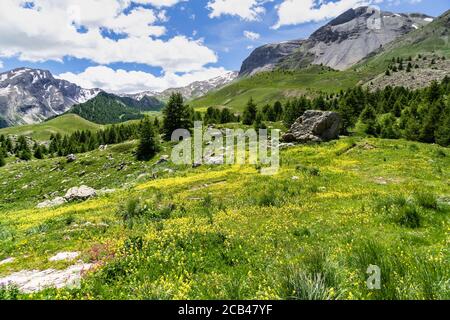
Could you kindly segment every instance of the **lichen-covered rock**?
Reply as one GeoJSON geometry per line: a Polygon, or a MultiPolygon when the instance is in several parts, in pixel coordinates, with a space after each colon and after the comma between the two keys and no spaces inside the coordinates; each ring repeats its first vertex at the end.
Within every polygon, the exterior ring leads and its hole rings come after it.
{"type": "Polygon", "coordinates": [[[87,200],[97,195],[97,194],[95,189],[85,186],[79,186],[81,187],[76,187],[69,189],[64,197],[66,201],[87,200]]]}
{"type": "Polygon", "coordinates": [[[308,110],[299,118],[298,118],[291,128],[283,137],[283,141],[288,142],[297,142],[301,143],[330,141],[339,137],[339,133],[342,121],[338,113],[326,111],[320,111],[308,110]]]}
{"type": "Polygon", "coordinates": [[[76,161],[77,159],[75,155],[73,154],[71,154],[67,156],[66,159],[68,163],[71,163],[76,161]]]}
{"type": "Polygon", "coordinates": [[[61,197],[58,197],[52,200],[48,200],[38,204],[37,207],[37,208],[41,209],[42,208],[49,208],[59,206],[65,203],[67,203],[66,202],[65,198],[61,197]]]}

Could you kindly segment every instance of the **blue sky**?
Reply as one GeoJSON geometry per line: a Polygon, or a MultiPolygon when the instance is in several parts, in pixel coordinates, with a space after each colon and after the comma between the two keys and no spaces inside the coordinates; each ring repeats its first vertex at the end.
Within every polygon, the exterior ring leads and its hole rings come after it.
{"type": "Polygon", "coordinates": [[[241,63],[255,47],[268,43],[308,37],[312,32],[331,19],[349,8],[368,3],[379,6],[383,10],[395,12],[419,12],[436,16],[449,9],[448,1],[414,0],[214,0],[37,0],[1,0],[0,5],[0,72],[23,66],[50,70],[53,74],[86,87],[100,87],[108,91],[135,92],[147,90],[162,90],[168,87],[181,86],[197,80],[205,80],[231,70],[239,70],[241,63]]]}

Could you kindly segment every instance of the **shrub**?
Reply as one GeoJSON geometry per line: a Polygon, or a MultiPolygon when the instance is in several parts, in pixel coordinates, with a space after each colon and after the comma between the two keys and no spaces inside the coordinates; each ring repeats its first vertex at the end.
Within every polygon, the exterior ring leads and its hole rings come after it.
{"type": "Polygon", "coordinates": [[[426,209],[438,210],[438,202],[437,198],[434,194],[426,192],[420,192],[415,194],[415,199],[418,205],[426,209]]]}
{"type": "Polygon", "coordinates": [[[143,216],[147,213],[148,209],[147,206],[142,204],[140,199],[134,198],[131,199],[126,202],[126,203],[121,205],[117,213],[124,223],[128,224],[130,226],[134,225],[133,224],[133,220],[137,218],[139,218],[143,216]]]}
{"type": "Polygon", "coordinates": [[[422,223],[421,220],[421,216],[418,211],[416,207],[412,205],[403,206],[400,210],[399,216],[397,218],[397,223],[402,226],[414,229],[419,228],[420,228],[422,223]]]}

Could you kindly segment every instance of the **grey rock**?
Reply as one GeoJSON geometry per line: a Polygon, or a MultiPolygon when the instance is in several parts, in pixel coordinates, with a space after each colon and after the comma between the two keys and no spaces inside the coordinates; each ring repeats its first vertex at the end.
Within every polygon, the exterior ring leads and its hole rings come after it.
{"type": "Polygon", "coordinates": [[[246,76],[255,74],[259,72],[272,70],[277,68],[290,69],[303,68],[311,64],[318,65],[322,64],[337,70],[345,70],[359,62],[389,43],[410,32],[431,22],[433,18],[420,14],[395,14],[390,12],[376,11],[369,7],[362,7],[355,9],[350,9],[316,31],[306,40],[296,40],[266,45],[255,49],[249,57],[243,63],[239,76],[246,76]]]}
{"type": "Polygon", "coordinates": [[[64,197],[67,201],[86,200],[96,196],[97,194],[96,190],[92,188],[85,186],[79,186],[81,187],[76,187],[69,189],[64,197]]]}
{"type": "Polygon", "coordinates": [[[308,110],[299,118],[298,118],[291,128],[282,138],[282,140],[288,143],[297,142],[301,143],[330,141],[339,137],[339,133],[342,121],[340,115],[334,112],[308,110]]]}
{"type": "Polygon", "coordinates": [[[74,162],[78,159],[77,158],[74,154],[69,154],[66,158],[67,162],[70,163],[74,162]]]}
{"type": "Polygon", "coordinates": [[[39,203],[37,206],[38,209],[46,208],[50,208],[55,207],[62,205],[67,202],[66,201],[65,198],[61,197],[58,197],[52,200],[49,200],[39,203]]]}
{"type": "Polygon", "coordinates": [[[163,163],[167,163],[169,161],[170,157],[167,155],[162,155],[158,161],[157,160],[156,165],[163,164],[163,163]]]}
{"type": "Polygon", "coordinates": [[[5,119],[6,125],[31,124],[42,121],[50,117],[62,114],[67,111],[74,105],[78,103],[82,103],[96,96],[102,90],[96,89],[84,89],[65,80],[55,79],[49,71],[26,68],[19,68],[0,74],[0,118],[5,119]]]}

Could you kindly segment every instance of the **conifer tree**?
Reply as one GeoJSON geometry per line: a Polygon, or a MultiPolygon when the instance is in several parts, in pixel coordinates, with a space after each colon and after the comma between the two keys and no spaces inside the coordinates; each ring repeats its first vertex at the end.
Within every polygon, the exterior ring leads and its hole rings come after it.
{"type": "Polygon", "coordinates": [[[147,161],[154,157],[160,149],[160,145],[159,136],[152,123],[148,117],[147,117],[141,122],[140,126],[139,139],[139,143],[136,154],[138,160],[143,161],[147,161]]]}
{"type": "Polygon", "coordinates": [[[189,130],[192,126],[191,116],[191,112],[190,108],[184,105],[184,101],[182,95],[179,93],[173,93],[170,97],[169,101],[163,112],[164,117],[162,130],[164,135],[164,139],[168,141],[170,140],[173,132],[178,129],[185,129],[189,130]]]}
{"type": "Polygon", "coordinates": [[[257,107],[253,100],[253,98],[250,98],[246,106],[245,110],[243,114],[243,124],[246,125],[251,125],[255,122],[257,113],[257,107]]]}

